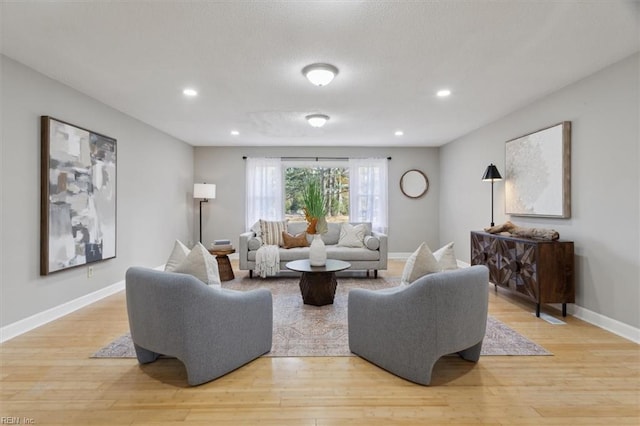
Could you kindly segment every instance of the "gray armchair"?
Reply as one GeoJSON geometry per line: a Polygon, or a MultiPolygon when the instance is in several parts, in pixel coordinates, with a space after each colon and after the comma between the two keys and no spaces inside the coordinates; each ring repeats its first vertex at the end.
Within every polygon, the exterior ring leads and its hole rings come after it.
{"type": "Polygon", "coordinates": [[[348,323],[349,345],[352,352],[394,374],[416,383],[426,385],[430,384],[433,365],[440,357],[457,352],[463,359],[478,362],[486,328],[488,305],[488,268],[479,265],[456,270],[432,274],[420,278],[410,285],[375,291],[356,288],[348,293],[348,323]]]}
{"type": "Polygon", "coordinates": [[[160,271],[132,266],[126,273],[126,300],[131,333],[138,360],[141,364],[153,362],[161,355],[177,357],[185,365],[189,384],[194,385],[205,383],[228,373],[270,351],[272,343],[273,304],[270,291],[261,289],[245,292],[209,287],[191,275],[160,271]]]}

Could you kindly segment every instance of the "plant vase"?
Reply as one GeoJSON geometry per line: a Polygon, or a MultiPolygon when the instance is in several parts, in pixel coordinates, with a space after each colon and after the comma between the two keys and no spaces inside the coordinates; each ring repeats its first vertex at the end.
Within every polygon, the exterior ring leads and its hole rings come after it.
{"type": "Polygon", "coordinates": [[[314,237],[310,245],[309,254],[309,260],[311,266],[325,266],[327,257],[326,248],[320,234],[314,234],[314,237]]]}

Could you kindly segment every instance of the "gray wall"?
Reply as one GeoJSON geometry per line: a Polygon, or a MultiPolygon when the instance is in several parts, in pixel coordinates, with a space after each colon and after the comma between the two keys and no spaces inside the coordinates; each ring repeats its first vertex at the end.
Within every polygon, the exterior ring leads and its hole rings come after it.
{"type": "Polygon", "coordinates": [[[126,268],[132,265],[157,266],[164,263],[176,238],[187,240],[192,239],[193,225],[192,200],[189,196],[193,181],[193,148],[140,122],[8,58],[0,55],[1,67],[1,173],[2,201],[0,269],[1,312],[0,327],[72,300],[123,280],[126,268]],[[43,277],[39,276],[40,170],[40,115],[48,115],[117,139],[118,158],[117,171],[117,258],[93,264],[94,276],[87,278],[87,267],[81,267],[43,277]]]}
{"type": "MultiPolygon", "coordinates": [[[[195,150],[195,181],[200,182],[215,183],[217,187],[217,198],[203,205],[203,242],[207,246],[215,239],[230,238],[237,248],[239,234],[245,231],[245,161],[242,157],[320,156],[339,157],[393,157],[389,164],[389,252],[412,252],[423,240],[435,249],[439,247],[439,234],[438,201],[440,192],[439,148],[367,148],[309,147],[197,147],[195,150]],[[400,192],[399,181],[404,172],[414,168],[424,171],[430,181],[430,189],[422,199],[409,199],[400,192]]],[[[194,205],[195,213],[194,240],[198,239],[198,210],[196,201],[194,205]]]]}
{"type": "Polygon", "coordinates": [[[640,233],[639,136],[640,98],[639,94],[640,56],[637,54],[569,86],[441,148],[440,240],[455,241],[459,258],[469,261],[469,231],[489,226],[490,219],[490,184],[479,180],[490,161],[505,173],[505,141],[565,120],[572,120],[572,217],[568,219],[554,219],[507,217],[504,213],[504,186],[502,182],[495,183],[496,225],[509,219],[521,226],[557,229],[563,239],[575,241],[577,305],[634,327],[639,327],[640,281],[640,233]]]}

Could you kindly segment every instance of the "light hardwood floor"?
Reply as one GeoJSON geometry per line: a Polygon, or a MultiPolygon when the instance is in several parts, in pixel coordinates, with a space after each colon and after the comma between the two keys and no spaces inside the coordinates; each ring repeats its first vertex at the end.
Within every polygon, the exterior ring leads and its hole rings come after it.
{"type": "MultiPolygon", "coordinates": [[[[640,424],[640,345],[568,316],[565,325],[552,325],[532,315],[533,305],[492,290],[490,294],[490,314],[554,353],[554,356],[486,356],[475,364],[452,357],[442,358],[435,366],[431,387],[416,385],[396,377],[357,357],[291,358],[261,358],[215,381],[196,387],[187,387],[185,372],[180,362],[168,358],[142,367],[133,359],[91,359],[91,354],[128,330],[124,294],[120,293],[2,344],[0,348],[1,368],[0,424],[7,423],[6,416],[30,419],[38,425],[103,424],[170,424],[235,425],[242,424],[307,425],[474,424],[515,425],[640,424]]],[[[403,262],[391,261],[390,270],[381,274],[400,275],[403,262]]]]}

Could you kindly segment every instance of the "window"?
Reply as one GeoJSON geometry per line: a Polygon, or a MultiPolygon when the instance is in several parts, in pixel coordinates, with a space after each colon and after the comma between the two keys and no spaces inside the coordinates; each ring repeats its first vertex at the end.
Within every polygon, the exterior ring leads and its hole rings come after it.
{"type": "Polygon", "coordinates": [[[328,212],[327,222],[370,222],[374,231],[387,233],[388,189],[388,160],[380,158],[337,160],[329,162],[307,161],[282,161],[278,158],[248,158],[246,165],[246,225],[248,229],[260,219],[271,220],[281,220],[286,217],[291,221],[305,221],[302,193],[305,184],[311,177],[319,179],[325,191],[328,212]]]}
{"type": "Polygon", "coordinates": [[[295,163],[283,163],[284,173],[285,196],[284,205],[285,216],[291,221],[305,221],[304,206],[302,199],[302,195],[306,182],[310,179],[318,179],[323,187],[327,203],[327,222],[344,222],[349,221],[349,169],[347,164],[334,163],[320,165],[316,162],[297,162],[295,163]]]}

